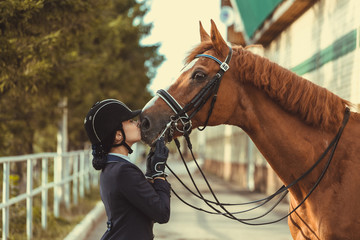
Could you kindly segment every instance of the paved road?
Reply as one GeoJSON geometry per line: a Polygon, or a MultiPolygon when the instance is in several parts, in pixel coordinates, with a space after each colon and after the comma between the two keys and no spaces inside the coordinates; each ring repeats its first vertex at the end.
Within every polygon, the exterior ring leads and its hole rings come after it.
{"type": "MultiPolygon", "coordinates": [[[[292,239],[287,225],[287,221],[284,220],[278,223],[265,226],[248,226],[238,222],[219,215],[213,215],[197,211],[185,205],[181,202],[172,193],[171,204],[171,216],[170,221],[166,224],[155,224],[154,228],[155,240],[237,240],[242,239],[261,240],[265,239],[284,240],[292,239]]],[[[264,197],[260,194],[245,192],[235,186],[220,179],[212,176],[207,176],[220,201],[223,202],[233,203],[246,202],[264,197]]],[[[169,181],[174,189],[189,202],[204,209],[210,210],[207,206],[198,199],[192,196],[178,183],[176,179],[170,176],[169,181]]],[[[87,239],[92,240],[100,239],[105,230],[105,224],[106,220],[105,216],[99,222],[98,227],[94,228],[87,239]]],[[[285,215],[289,206],[284,203],[279,206],[275,212],[270,214],[264,221],[273,220],[285,215]]],[[[199,174],[195,174],[195,180],[201,186],[200,188],[210,200],[211,196],[199,174]]],[[[180,174],[181,178],[185,180],[188,186],[191,186],[189,178],[182,174],[184,172],[182,168],[174,165],[170,162],[170,166],[180,174]]],[[[255,213],[252,213],[241,217],[253,217],[262,213],[267,209],[262,209],[255,213]]],[[[231,211],[240,211],[245,209],[237,206],[228,209],[231,211]]]]}

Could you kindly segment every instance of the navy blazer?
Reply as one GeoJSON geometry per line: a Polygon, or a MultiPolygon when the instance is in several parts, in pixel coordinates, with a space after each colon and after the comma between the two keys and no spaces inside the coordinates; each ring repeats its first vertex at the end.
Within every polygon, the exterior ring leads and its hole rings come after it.
{"type": "Polygon", "coordinates": [[[153,184],[149,183],[142,172],[137,166],[126,160],[120,157],[112,155],[108,155],[108,162],[106,166],[102,171],[100,177],[100,194],[103,201],[108,219],[108,229],[101,239],[132,240],[149,240],[154,238],[153,233],[153,222],[164,223],[168,222],[170,215],[170,184],[166,181],[159,179],[155,180],[153,184]]]}

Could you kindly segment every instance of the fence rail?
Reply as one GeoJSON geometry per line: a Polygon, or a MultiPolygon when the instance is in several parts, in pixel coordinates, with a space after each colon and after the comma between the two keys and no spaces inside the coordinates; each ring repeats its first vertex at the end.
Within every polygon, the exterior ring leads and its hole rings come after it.
{"type": "Polygon", "coordinates": [[[32,239],[32,233],[33,229],[32,222],[33,218],[32,214],[33,210],[33,197],[41,194],[41,222],[43,230],[47,228],[48,196],[49,189],[53,189],[54,194],[53,199],[54,204],[53,209],[55,218],[60,216],[60,203],[64,202],[66,207],[70,208],[70,196],[72,196],[72,201],[75,206],[78,202],[78,197],[84,197],[85,191],[90,189],[90,184],[94,185],[98,185],[98,173],[91,166],[90,159],[92,159],[90,151],[74,151],[61,154],[55,153],[44,153],[0,158],[0,166],[2,165],[3,174],[2,195],[2,201],[0,205],[0,209],[2,209],[2,239],[5,240],[9,238],[9,228],[10,216],[9,211],[11,206],[22,201],[26,200],[26,233],[28,239],[32,239]],[[26,162],[26,192],[13,197],[10,196],[10,168],[11,164],[17,162],[26,162]],[[35,175],[34,166],[40,166],[39,161],[41,161],[41,184],[37,187],[33,189],[35,175]],[[53,181],[48,183],[49,172],[53,169],[53,181]],[[52,169],[48,164],[52,162],[52,169]],[[72,182],[72,192],[70,189],[72,182]]]}

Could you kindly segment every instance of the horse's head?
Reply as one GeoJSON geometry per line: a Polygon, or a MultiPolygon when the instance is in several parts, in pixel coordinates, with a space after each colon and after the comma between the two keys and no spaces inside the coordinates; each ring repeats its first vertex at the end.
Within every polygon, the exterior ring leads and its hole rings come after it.
{"type": "Polygon", "coordinates": [[[181,131],[206,125],[217,125],[231,122],[230,120],[234,113],[236,104],[236,97],[234,92],[237,87],[233,80],[232,73],[231,50],[220,34],[214,22],[211,20],[211,36],[208,35],[200,23],[200,32],[201,42],[189,55],[186,60],[187,65],[182,72],[179,78],[166,90],[160,90],[160,94],[152,99],[144,108],[140,116],[142,140],[147,144],[151,144],[163,133],[168,137],[176,137],[181,135],[181,131]],[[227,71],[227,64],[222,64],[226,59],[230,68],[227,71]],[[215,94],[217,96],[215,104],[212,104],[214,97],[215,94]],[[190,123],[187,118],[192,118],[190,123]]]}

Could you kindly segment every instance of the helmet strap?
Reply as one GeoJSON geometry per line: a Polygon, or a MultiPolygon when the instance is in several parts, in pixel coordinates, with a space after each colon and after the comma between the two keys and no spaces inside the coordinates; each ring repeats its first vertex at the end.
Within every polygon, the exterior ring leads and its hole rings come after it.
{"type": "Polygon", "coordinates": [[[125,132],[124,131],[122,127],[122,124],[121,127],[118,129],[122,132],[123,138],[123,139],[121,143],[112,145],[112,147],[117,147],[122,145],[126,147],[128,151],[128,152],[130,155],[133,151],[129,145],[125,142],[126,140],[125,132]]]}

